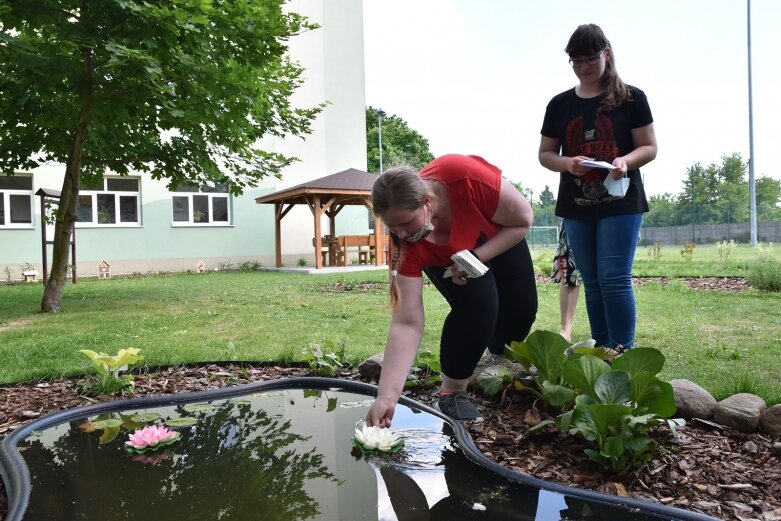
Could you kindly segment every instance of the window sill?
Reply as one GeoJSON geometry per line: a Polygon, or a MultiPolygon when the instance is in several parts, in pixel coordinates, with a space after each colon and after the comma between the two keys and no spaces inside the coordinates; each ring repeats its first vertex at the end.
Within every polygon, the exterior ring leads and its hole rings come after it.
{"type": "Polygon", "coordinates": [[[120,228],[124,229],[131,228],[143,228],[143,225],[136,223],[103,224],[84,223],[76,223],[76,229],[115,229],[120,228]]]}
{"type": "Polygon", "coordinates": [[[171,226],[173,228],[232,228],[236,225],[229,223],[202,223],[198,224],[194,223],[172,223],[171,226]]]}

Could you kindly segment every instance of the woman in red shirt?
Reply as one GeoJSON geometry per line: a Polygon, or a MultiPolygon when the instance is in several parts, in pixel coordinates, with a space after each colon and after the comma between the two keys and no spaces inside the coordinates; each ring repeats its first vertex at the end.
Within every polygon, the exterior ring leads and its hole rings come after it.
{"type": "Polygon", "coordinates": [[[452,154],[440,157],[419,171],[409,167],[392,168],[380,175],[373,187],[373,209],[389,229],[392,244],[390,261],[392,316],[377,397],[366,418],[369,425],[390,426],[397,402],[420,345],[424,329],[423,271],[452,307],[442,327],[440,354],[443,377],[438,406],[443,413],[460,420],[480,420],[480,413],[465,395],[467,383],[486,347],[493,353],[502,354],[507,343],[525,340],[535,319],[537,308],[537,296],[532,261],[525,238],[533,219],[531,206],[521,193],[501,176],[501,170],[479,157],[452,154]],[[450,258],[460,250],[470,250],[490,269],[479,278],[468,278],[450,258]]]}

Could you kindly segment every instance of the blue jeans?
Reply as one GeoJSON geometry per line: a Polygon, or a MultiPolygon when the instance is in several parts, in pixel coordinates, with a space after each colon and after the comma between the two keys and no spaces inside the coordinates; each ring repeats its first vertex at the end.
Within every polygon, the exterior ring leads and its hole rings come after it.
{"type": "Polygon", "coordinates": [[[585,299],[592,337],[598,346],[614,348],[620,345],[626,348],[633,348],[636,319],[636,310],[631,271],[643,215],[643,213],[607,217],[594,221],[565,218],[564,221],[570,246],[578,266],[585,289],[585,299]]]}

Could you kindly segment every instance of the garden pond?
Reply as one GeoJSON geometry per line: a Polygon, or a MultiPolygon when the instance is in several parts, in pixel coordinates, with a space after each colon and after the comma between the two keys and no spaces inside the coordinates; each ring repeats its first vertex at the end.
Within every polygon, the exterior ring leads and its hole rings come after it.
{"type": "Polygon", "coordinates": [[[194,393],[101,403],[52,415],[24,426],[7,437],[0,446],[0,468],[10,502],[7,521],[154,520],[325,520],[542,520],[701,520],[714,518],[658,504],[557,485],[514,472],[491,461],[478,452],[464,428],[424,405],[402,397],[394,417],[393,431],[404,438],[404,448],[393,454],[364,453],[352,443],[356,423],[364,418],[377,388],[368,384],[319,378],[294,378],[194,393]],[[177,440],[156,450],[130,451],[126,443],[133,432],[147,425],[164,425],[178,433],[177,440]]]}

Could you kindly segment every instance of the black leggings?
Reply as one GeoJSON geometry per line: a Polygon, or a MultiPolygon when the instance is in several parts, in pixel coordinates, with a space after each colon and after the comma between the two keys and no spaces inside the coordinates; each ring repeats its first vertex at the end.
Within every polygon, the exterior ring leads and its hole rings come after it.
{"type": "Polygon", "coordinates": [[[428,268],[424,270],[434,285],[452,308],[443,325],[440,347],[440,360],[443,373],[450,378],[465,379],[471,376],[486,347],[491,353],[500,354],[504,352],[504,346],[514,341],[523,341],[530,331],[536,316],[538,304],[534,271],[528,244],[524,240],[485,264],[491,269],[479,278],[470,278],[464,286],[455,285],[450,278],[443,278],[445,267],[428,268]]]}

